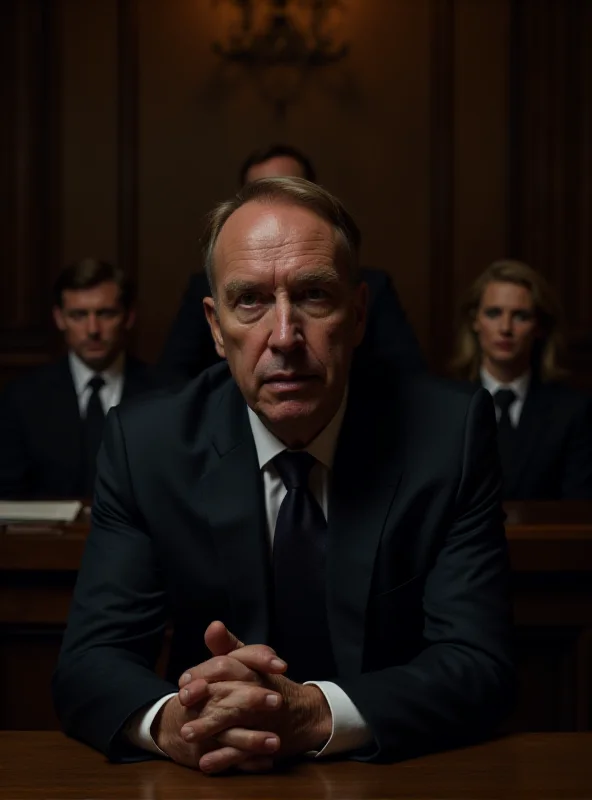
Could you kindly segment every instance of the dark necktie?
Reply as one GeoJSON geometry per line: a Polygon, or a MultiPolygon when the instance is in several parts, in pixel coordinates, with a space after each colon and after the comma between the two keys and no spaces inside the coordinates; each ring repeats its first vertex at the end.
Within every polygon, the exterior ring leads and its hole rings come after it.
{"type": "Polygon", "coordinates": [[[96,460],[102,436],[105,417],[99,393],[101,388],[106,384],[104,380],[100,375],[96,375],[86,384],[92,389],[87,406],[84,421],[85,467],[85,477],[84,484],[86,497],[91,497],[93,493],[96,468],[96,460]]]}
{"type": "Polygon", "coordinates": [[[494,395],[494,402],[500,413],[498,424],[498,444],[503,475],[506,480],[510,471],[515,452],[515,430],[512,424],[509,413],[511,407],[518,397],[512,389],[500,389],[494,395]]]}
{"type": "Polygon", "coordinates": [[[296,681],[328,679],[336,675],[327,622],[325,565],[327,538],[327,524],[322,510],[309,488],[309,477],[316,460],[309,453],[285,451],[274,458],[274,464],[287,490],[279,511],[274,535],[273,552],[275,606],[274,611],[274,643],[278,654],[288,662],[287,676],[296,681]]]}

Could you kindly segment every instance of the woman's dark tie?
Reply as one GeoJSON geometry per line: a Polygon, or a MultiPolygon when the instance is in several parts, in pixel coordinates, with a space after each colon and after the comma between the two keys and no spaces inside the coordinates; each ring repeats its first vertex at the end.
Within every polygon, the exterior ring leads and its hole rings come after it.
{"type": "Polygon", "coordinates": [[[325,567],[327,543],[327,522],[320,506],[309,488],[310,472],[316,461],[309,453],[285,451],[274,458],[273,463],[287,490],[279,510],[274,536],[273,551],[274,593],[274,644],[278,653],[288,664],[287,676],[296,681],[329,679],[336,674],[327,621],[325,567]]]}

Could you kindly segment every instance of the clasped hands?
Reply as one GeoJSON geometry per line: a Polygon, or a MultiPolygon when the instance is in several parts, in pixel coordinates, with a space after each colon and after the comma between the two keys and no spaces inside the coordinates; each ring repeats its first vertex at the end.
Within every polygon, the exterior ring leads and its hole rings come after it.
{"type": "Polygon", "coordinates": [[[232,635],[221,622],[212,622],[207,629],[203,638],[213,657],[185,672],[179,680],[180,691],[161,708],[152,725],[152,733],[157,745],[175,762],[210,773],[218,773],[233,768],[248,772],[269,771],[277,759],[320,749],[331,735],[332,717],[326,700],[319,687],[295,683],[284,676],[287,665],[266,645],[245,645],[232,635]]]}

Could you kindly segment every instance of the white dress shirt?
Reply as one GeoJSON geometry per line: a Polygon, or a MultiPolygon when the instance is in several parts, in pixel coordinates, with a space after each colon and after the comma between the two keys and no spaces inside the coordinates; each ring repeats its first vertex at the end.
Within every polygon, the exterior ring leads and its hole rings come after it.
{"type": "MultiPolygon", "coordinates": [[[[372,733],[355,705],[340,687],[330,681],[315,681],[312,674],[308,682],[315,685],[323,692],[332,714],[332,730],[331,737],[321,751],[312,755],[327,756],[360,748],[372,741],[372,733]]],[[[268,430],[254,412],[249,407],[248,414],[263,480],[268,533],[271,552],[279,509],[287,491],[273,463],[273,458],[288,448],[268,430]]],[[[337,441],[347,402],[347,394],[337,413],[328,425],[309,445],[306,449],[317,461],[310,474],[310,488],[327,518],[329,481],[337,441]]],[[[170,694],[160,699],[146,710],[138,712],[126,726],[126,735],[132,743],[139,747],[166,756],[156,744],[151,734],[152,723],[162,705],[176,694],[170,694]]]]}
{"type": "Polygon", "coordinates": [[[73,352],[69,352],[69,365],[78,401],[81,418],[85,418],[87,406],[92,392],[89,382],[95,375],[100,375],[106,383],[99,390],[99,396],[105,416],[110,409],[120,403],[123,391],[125,355],[121,353],[112,365],[107,369],[99,373],[93,371],[77,356],[73,352]]]}
{"type": "MultiPolygon", "coordinates": [[[[488,390],[493,397],[497,391],[504,389],[511,389],[516,395],[516,399],[510,407],[508,412],[511,424],[514,428],[518,427],[520,418],[530,383],[531,377],[531,371],[527,372],[510,383],[503,383],[494,378],[484,367],[480,372],[481,381],[484,388],[488,390]]],[[[502,411],[495,405],[496,416],[498,423],[502,411]]]]}

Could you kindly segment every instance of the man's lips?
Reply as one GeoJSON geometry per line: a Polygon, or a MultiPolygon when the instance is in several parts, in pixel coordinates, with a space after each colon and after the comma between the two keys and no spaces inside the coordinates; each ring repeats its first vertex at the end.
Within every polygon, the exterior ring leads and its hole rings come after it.
{"type": "Polygon", "coordinates": [[[271,386],[277,389],[296,389],[302,387],[303,385],[319,379],[319,376],[310,374],[292,373],[278,373],[264,378],[263,383],[265,385],[271,386]]]}
{"type": "Polygon", "coordinates": [[[497,342],[495,346],[504,350],[509,350],[513,349],[514,346],[514,342],[510,341],[499,341],[501,342],[497,342]]]}

